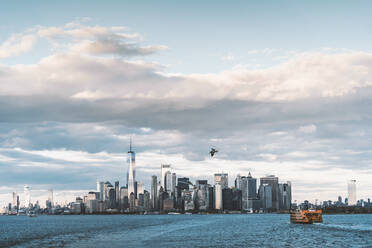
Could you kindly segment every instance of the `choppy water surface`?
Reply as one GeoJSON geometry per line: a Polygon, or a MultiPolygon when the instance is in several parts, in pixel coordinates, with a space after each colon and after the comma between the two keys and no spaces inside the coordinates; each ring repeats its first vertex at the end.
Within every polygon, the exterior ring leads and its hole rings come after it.
{"type": "Polygon", "coordinates": [[[29,247],[153,247],[372,247],[372,215],[324,215],[324,223],[320,224],[306,225],[290,224],[288,215],[271,214],[251,215],[146,215],[142,216],[136,215],[128,216],[124,215],[70,216],[40,216],[36,218],[30,218],[26,216],[0,216],[0,246],[29,247]]]}

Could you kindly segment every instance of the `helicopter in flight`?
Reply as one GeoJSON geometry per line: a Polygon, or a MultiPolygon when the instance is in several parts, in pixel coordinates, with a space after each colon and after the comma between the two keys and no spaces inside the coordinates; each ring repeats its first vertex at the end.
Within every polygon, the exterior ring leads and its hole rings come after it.
{"type": "Polygon", "coordinates": [[[216,153],[219,151],[214,148],[211,148],[211,151],[209,152],[212,158],[215,154],[216,153]]]}

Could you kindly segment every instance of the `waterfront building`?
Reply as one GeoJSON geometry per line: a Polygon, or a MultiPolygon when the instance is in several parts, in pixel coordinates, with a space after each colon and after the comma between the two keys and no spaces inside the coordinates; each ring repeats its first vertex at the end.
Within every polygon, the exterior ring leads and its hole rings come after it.
{"type": "Polygon", "coordinates": [[[144,202],[143,207],[145,211],[146,211],[150,210],[151,207],[149,206],[151,205],[150,202],[150,193],[148,191],[144,190],[144,202]]]}
{"type": "Polygon", "coordinates": [[[208,185],[208,209],[209,211],[213,211],[215,208],[215,194],[214,187],[210,185],[208,185]]]}
{"type": "Polygon", "coordinates": [[[220,184],[215,184],[215,195],[214,200],[215,198],[215,203],[214,205],[216,210],[222,210],[223,208],[223,196],[222,192],[223,186],[220,184]]]}
{"type": "Polygon", "coordinates": [[[232,189],[230,188],[223,188],[222,191],[222,210],[233,210],[232,201],[232,189]]]}
{"type": "Polygon", "coordinates": [[[192,190],[185,190],[187,189],[183,190],[181,196],[183,200],[183,210],[186,211],[193,211],[195,209],[194,198],[194,191],[192,190]]]}
{"type": "Polygon", "coordinates": [[[120,190],[120,208],[121,210],[125,210],[129,208],[129,203],[128,192],[128,188],[126,187],[121,187],[120,190]]]}
{"type": "Polygon", "coordinates": [[[143,210],[144,204],[144,195],[143,193],[139,193],[138,196],[138,208],[139,210],[143,210]]]}
{"type": "Polygon", "coordinates": [[[176,173],[172,173],[171,186],[171,192],[174,197],[176,195],[176,191],[177,181],[176,183],[177,178],[176,173]]]}
{"type": "Polygon", "coordinates": [[[53,194],[53,189],[49,189],[48,192],[48,201],[50,202],[51,208],[54,207],[54,201],[53,197],[54,199],[53,194]]]}
{"type": "Polygon", "coordinates": [[[119,181],[115,181],[115,208],[119,208],[120,196],[120,192],[119,181]]]}
{"type": "Polygon", "coordinates": [[[112,184],[108,181],[106,181],[103,186],[103,201],[109,201],[110,195],[109,197],[109,193],[110,189],[114,189],[113,188],[112,184]]]}
{"type": "Polygon", "coordinates": [[[269,176],[260,178],[260,185],[267,184],[271,186],[271,187],[272,197],[271,195],[272,206],[273,210],[278,211],[279,209],[279,190],[278,177],[273,176],[275,175],[271,175],[269,176]]]}
{"type": "Polygon", "coordinates": [[[97,179],[97,192],[99,192],[99,199],[97,200],[103,201],[104,189],[104,182],[102,181],[98,181],[97,179]]]}
{"type": "Polygon", "coordinates": [[[27,185],[24,185],[24,190],[25,206],[27,208],[29,208],[31,203],[31,187],[27,185]]]}
{"type": "Polygon", "coordinates": [[[291,194],[291,182],[287,181],[287,183],[283,183],[279,184],[279,206],[280,210],[289,210],[291,207],[291,201],[292,197],[291,194]]]}
{"type": "Polygon", "coordinates": [[[232,190],[232,210],[237,211],[243,210],[242,209],[242,191],[239,189],[235,189],[237,188],[233,189],[232,190]]]}
{"type": "Polygon", "coordinates": [[[158,192],[157,187],[158,183],[157,180],[157,176],[155,175],[152,176],[151,185],[151,204],[153,209],[156,210],[158,209],[158,192]]]}
{"type": "MultiPolygon", "coordinates": [[[[174,203],[172,199],[166,198],[168,199],[164,199],[163,202],[163,206],[162,210],[165,211],[170,211],[174,209],[174,203]]],[[[164,193],[166,193],[165,191],[164,193]]]]}
{"type": "Polygon", "coordinates": [[[235,180],[235,188],[240,189],[241,189],[241,178],[240,174],[237,174],[237,176],[235,180]]]}
{"type": "Polygon", "coordinates": [[[12,195],[12,201],[13,199],[12,204],[14,205],[12,205],[14,210],[17,212],[18,212],[19,208],[19,197],[17,193],[15,192],[13,192],[12,195]]]}
{"type": "Polygon", "coordinates": [[[252,211],[253,209],[253,203],[257,198],[257,179],[252,177],[250,171],[247,177],[244,177],[246,176],[241,177],[241,188],[240,188],[242,192],[242,209],[248,211],[252,211]]]}
{"type": "Polygon", "coordinates": [[[273,195],[272,190],[273,192],[271,185],[267,184],[261,184],[259,190],[259,194],[261,202],[261,206],[264,210],[269,211],[276,210],[273,206],[273,201],[272,197],[273,195]]]}
{"type": "Polygon", "coordinates": [[[116,188],[112,187],[110,188],[109,189],[109,195],[108,204],[107,208],[111,209],[115,209],[116,207],[116,194],[115,189],[116,188]]]}
{"type": "Polygon", "coordinates": [[[215,186],[217,184],[221,185],[222,188],[228,188],[228,174],[226,173],[218,173],[214,174],[214,182],[215,186]]]}
{"type": "Polygon", "coordinates": [[[169,193],[169,194],[171,193],[172,185],[172,173],[169,171],[168,170],[165,174],[165,180],[164,187],[164,191],[169,193]]]}
{"type": "Polygon", "coordinates": [[[166,189],[165,184],[165,176],[167,172],[171,172],[171,165],[169,164],[162,164],[161,167],[161,171],[160,186],[164,188],[162,189],[166,189]]]}
{"type": "Polygon", "coordinates": [[[136,204],[134,192],[131,192],[129,195],[129,209],[132,213],[133,212],[136,210],[136,204]]]}
{"type": "Polygon", "coordinates": [[[82,203],[80,202],[74,202],[73,204],[72,202],[71,209],[73,214],[81,214],[82,212],[82,203]]]}
{"type": "Polygon", "coordinates": [[[86,205],[86,213],[90,213],[91,214],[99,212],[99,199],[100,195],[99,192],[89,192],[84,202],[86,205]]]}
{"type": "Polygon", "coordinates": [[[209,186],[207,182],[207,180],[198,180],[196,181],[195,190],[195,208],[201,211],[206,211],[209,207],[209,186]]]}
{"type": "Polygon", "coordinates": [[[357,201],[356,190],[356,180],[352,180],[348,181],[348,205],[351,206],[356,205],[357,201]]]}
{"type": "Polygon", "coordinates": [[[169,195],[168,192],[164,191],[163,187],[160,187],[159,194],[159,210],[162,211],[164,210],[164,201],[168,199],[169,199],[169,195]]]}
{"type": "Polygon", "coordinates": [[[176,207],[179,209],[184,209],[184,200],[182,197],[182,192],[185,190],[189,190],[189,178],[185,177],[181,178],[177,178],[176,195],[176,207]]]}

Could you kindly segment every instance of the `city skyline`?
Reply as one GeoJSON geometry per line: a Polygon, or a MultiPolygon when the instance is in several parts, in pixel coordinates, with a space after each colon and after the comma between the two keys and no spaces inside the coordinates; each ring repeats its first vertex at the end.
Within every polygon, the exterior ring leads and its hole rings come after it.
{"type": "MultiPolygon", "coordinates": [[[[48,207],[49,202],[50,208],[56,205],[66,206],[68,203],[72,203],[75,199],[89,197],[92,192],[98,192],[93,198],[99,201],[105,201],[109,197],[107,187],[114,189],[116,202],[122,201],[122,197],[127,197],[128,200],[134,192],[134,199],[138,199],[139,194],[144,194],[145,191],[149,192],[151,198],[149,200],[150,205],[157,204],[154,202],[153,195],[157,196],[160,188],[174,198],[177,194],[176,185],[177,179],[175,171],[171,164],[160,164],[160,172],[151,176],[151,184],[146,187],[144,183],[136,180],[134,175],[136,174],[135,165],[136,160],[135,155],[136,153],[132,146],[132,138],[130,138],[129,149],[127,153],[127,160],[126,168],[122,171],[125,175],[125,179],[121,179],[121,185],[119,180],[115,181],[115,187],[113,187],[109,180],[101,181],[97,178],[96,185],[96,191],[83,192],[77,193],[70,199],[64,198],[58,202],[53,200],[54,198],[53,189],[47,189],[48,195],[44,205],[45,195],[41,198],[31,200],[31,187],[24,184],[23,194],[18,194],[16,190],[12,192],[12,201],[4,205],[4,207],[11,203],[14,207],[16,202],[17,208],[22,207],[24,208],[32,204],[38,203],[40,207],[48,207]],[[23,201],[20,201],[20,195],[23,195],[23,201]],[[159,173],[159,180],[156,179],[159,173]],[[125,194],[122,193],[123,187],[125,194]],[[132,173],[132,178],[129,177],[132,173]],[[155,184],[155,192],[154,189],[154,182],[155,184]]],[[[279,210],[284,207],[280,203],[279,199],[273,195],[279,195],[280,191],[283,198],[288,196],[283,196],[283,190],[287,193],[286,187],[289,187],[289,201],[285,206],[289,210],[292,204],[297,207],[297,200],[292,198],[292,183],[289,181],[281,180],[273,175],[266,174],[260,178],[259,190],[257,187],[257,178],[253,178],[250,171],[246,174],[238,174],[232,179],[230,174],[230,181],[227,172],[219,172],[213,173],[213,184],[208,184],[214,186],[215,209],[222,209],[223,201],[223,189],[246,189],[241,196],[241,209],[251,209],[253,205],[248,201],[262,198],[265,199],[266,192],[265,185],[269,186],[269,194],[274,196],[270,199],[270,208],[279,210]],[[261,192],[261,185],[265,186],[261,192]]],[[[356,180],[349,180],[347,183],[347,194],[345,199],[351,207],[359,204],[359,198],[357,198],[356,184],[356,180]]],[[[203,179],[195,178],[196,184],[191,184],[192,178],[187,178],[187,183],[196,186],[201,182],[207,184],[208,180],[203,177],[203,179]]],[[[316,205],[323,201],[318,199],[306,199],[305,202],[316,205]]],[[[342,203],[342,196],[339,195],[337,201],[342,203]]],[[[337,202],[329,199],[322,202],[337,202]]],[[[369,197],[366,199],[361,199],[370,201],[369,197]]]]}
{"type": "MultiPolygon", "coordinates": [[[[39,1],[13,1],[2,4],[0,21],[0,207],[12,201],[12,192],[23,193],[25,185],[29,186],[34,199],[48,199],[48,189],[52,189],[55,200],[70,200],[96,187],[96,181],[125,182],[123,167],[127,160],[128,145],[132,137],[136,153],[133,157],[133,173],[128,173],[128,179],[142,182],[149,191],[153,174],[159,176],[160,165],[171,165],[179,177],[212,181],[215,173],[228,172],[229,185],[233,185],[236,175],[248,176],[249,171],[256,179],[272,174],[293,184],[292,198],[298,202],[335,199],[340,195],[344,198],[348,196],[347,182],[356,180],[357,200],[371,198],[372,186],[370,179],[372,168],[372,132],[370,103],[372,98],[372,50],[370,46],[372,20],[369,13],[372,3],[365,1],[363,5],[346,1],[296,3],[292,1],[275,2],[237,1],[233,4],[223,1],[203,2],[191,1],[175,4],[170,1],[145,2],[113,1],[108,4],[96,0],[88,4],[66,1],[62,3],[39,1]],[[213,146],[219,151],[212,159],[208,152],[213,146]]],[[[21,201],[27,198],[20,194],[21,201]]]]}

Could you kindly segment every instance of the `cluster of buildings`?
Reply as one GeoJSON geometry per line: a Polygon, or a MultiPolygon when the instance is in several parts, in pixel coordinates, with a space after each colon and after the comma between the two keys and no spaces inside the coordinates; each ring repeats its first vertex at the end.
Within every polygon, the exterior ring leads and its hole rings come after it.
{"type": "Polygon", "coordinates": [[[109,182],[97,182],[97,191],[90,192],[83,199],[79,198],[73,205],[72,210],[73,213],[121,213],[156,212],[229,212],[233,211],[262,212],[269,212],[288,211],[291,207],[291,182],[279,183],[278,177],[270,176],[260,178],[260,184],[257,188],[257,179],[252,177],[250,173],[246,176],[237,176],[234,187],[228,187],[228,173],[218,173],[214,175],[214,184],[209,184],[207,180],[197,180],[193,183],[186,177],[181,177],[177,178],[170,165],[161,165],[161,179],[154,175],[151,179],[151,191],[144,190],[143,183],[134,181],[132,190],[129,185],[119,187],[119,183],[117,180],[114,185],[109,182]]]}
{"type": "Polygon", "coordinates": [[[259,212],[271,212],[288,211],[291,207],[292,195],[291,182],[279,183],[279,178],[274,176],[269,176],[260,178],[259,183],[249,172],[246,176],[237,175],[234,185],[229,187],[228,173],[220,173],[214,174],[214,182],[210,183],[206,180],[196,180],[194,184],[188,177],[177,177],[177,176],[170,164],[162,164],[160,170],[160,177],[154,174],[151,178],[151,187],[149,191],[145,189],[144,183],[136,180],[136,166],[135,153],[130,145],[129,153],[127,178],[125,186],[120,186],[118,180],[113,184],[107,181],[97,181],[97,187],[96,191],[92,191],[82,198],[77,198],[76,202],[72,203],[71,210],[72,213],[84,213],[88,214],[105,213],[129,213],[152,212],[227,212],[236,211],[259,212]]]}
{"type": "MultiPolygon", "coordinates": [[[[193,183],[188,177],[178,177],[171,165],[163,163],[160,168],[160,176],[154,175],[151,178],[150,190],[146,190],[143,182],[137,181],[136,176],[136,155],[131,146],[128,152],[128,167],[125,186],[120,186],[119,180],[112,183],[108,181],[97,181],[97,188],[83,197],[77,197],[75,201],[63,206],[56,204],[53,199],[53,190],[48,190],[48,198],[45,203],[46,208],[41,208],[39,202],[32,204],[30,197],[30,186],[24,185],[24,205],[20,207],[20,196],[13,191],[13,201],[0,211],[4,214],[26,214],[30,212],[35,213],[58,214],[97,214],[120,213],[171,213],[176,212],[183,213],[187,212],[198,213],[202,212],[209,213],[259,212],[287,212],[292,208],[297,208],[297,203],[292,203],[292,191],[291,182],[280,183],[279,178],[273,175],[262,177],[258,179],[253,177],[249,171],[247,175],[237,175],[233,185],[229,186],[229,175],[223,172],[214,174],[213,183],[206,180],[197,180],[193,183]]],[[[351,179],[348,183],[348,197],[343,200],[340,195],[337,201],[326,201],[313,204],[308,201],[301,203],[298,207],[303,209],[312,208],[346,207],[350,206],[363,207],[372,207],[370,200],[356,200],[356,181],[351,179]]]]}
{"type": "Polygon", "coordinates": [[[349,180],[347,184],[347,197],[345,197],[343,201],[342,196],[338,196],[337,200],[335,201],[330,200],[321,202],[315,201],[315,203],[311,203],[307,200],[306,199],[303,203],[299,204],[299,207],[303,209],[314,208],[320,208],[324,209],[329,208],[345,208],[350,207],[367,208],[371,208],[372,204],[370,198],[366,200],[362,199],[357,200],[356,181],[357,180],[349,180]]]}

